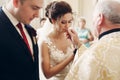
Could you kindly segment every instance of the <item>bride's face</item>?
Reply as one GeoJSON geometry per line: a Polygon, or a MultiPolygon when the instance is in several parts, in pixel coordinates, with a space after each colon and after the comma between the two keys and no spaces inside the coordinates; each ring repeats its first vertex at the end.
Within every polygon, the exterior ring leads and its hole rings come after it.
{"type": "Polygon", "coordinates": [[[57,31],[62,32],[67,32],[70,27],[71,27],[73,20],[73,18],[72,13],[66,13],[66,14],[61,17],[61,18],[57,20],[57,25],[59,26],[56,26],[57,31]]]}

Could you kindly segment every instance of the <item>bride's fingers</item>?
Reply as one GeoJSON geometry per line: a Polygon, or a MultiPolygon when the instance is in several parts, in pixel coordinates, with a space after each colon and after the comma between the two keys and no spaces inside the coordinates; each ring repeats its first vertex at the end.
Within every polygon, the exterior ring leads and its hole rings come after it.
{"type": "Polygon", "coordinates": [[[76,35],[77,33],[72,29],[68,29],[68,34],[72,37],[76,35]]]}
{"type": "Polygon", "coordinates": [[[67,39],[71,39],[71,37],[69,33],[68,34],[68,30],[65,34],[67,38],[67,39]]]}

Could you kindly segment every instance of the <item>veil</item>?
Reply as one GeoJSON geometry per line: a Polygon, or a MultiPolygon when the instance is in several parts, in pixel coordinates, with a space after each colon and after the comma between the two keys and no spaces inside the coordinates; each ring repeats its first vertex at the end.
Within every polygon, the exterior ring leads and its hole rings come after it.
{"type": "Polygon", "coordinates": [[[50,22],[48,18],[47,19],[44,24],[43,27],[37,30],[38,46],[39,46],[39,70],[40,76],[40,80],[47,80],[44,75],[42,70],[41,63],[42,59],[41,54],[41,44],[48,36],[51,31],[52,33],[53,27],[53,26],[50,22]]]}
{"type": "Polygon", "coordinates": [[[53,31],[53,26],[50,22],[48,18],[47,19],[44,24],[42,28],[37,31],[38,43],[38,45],[41,44],[42,41],[45,40],[49,33],[53,31]]]}

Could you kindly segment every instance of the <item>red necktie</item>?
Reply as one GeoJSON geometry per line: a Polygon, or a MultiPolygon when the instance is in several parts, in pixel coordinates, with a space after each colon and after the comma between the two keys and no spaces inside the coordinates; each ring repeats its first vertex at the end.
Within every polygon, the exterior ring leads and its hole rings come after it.
{"type": "Polygon", "coordinates": [[[18,27],[23,38],[25,43],[26,43],[27,46],[31,54],[32,55],[30,47],[27,39],[22,27],[21,23],[18,23],[17,26],[18,27]]]}

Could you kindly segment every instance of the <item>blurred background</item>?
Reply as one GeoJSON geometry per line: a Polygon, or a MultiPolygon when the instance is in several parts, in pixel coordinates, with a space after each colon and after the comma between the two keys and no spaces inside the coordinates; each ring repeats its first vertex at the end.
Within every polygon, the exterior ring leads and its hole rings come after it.
{"type": "MultiPolygon", "coordinates": [[[[42,9],[40,10],[41,12],[40,13],[40,17],[35,19],[31,22],[31,25],[36,29],[38,29],[40,25],[40,19],[46,16],[44,15],[45,13],[45,8],[48,3],[52,1],[64,1],[68,2],[71,6],[73,10],[73,11],[74,15],[73,13],[74,19],[75,21],[74,26],[78,26],[77,25],[78,22],[77,22],[79,19],[79,17],[84,17],[86,20],[86,27],[88,27],[91,31],[92,27],[91,29],[92,25],[92,16],[94,15],[92,15],[95,4],[97,1],[98,0],[44,0],[44,5],[42,9]]],[[[5,5],[7,1],[10,1],[8,0],[0,0],[0,6],[1,6],[5,5]]]]}

